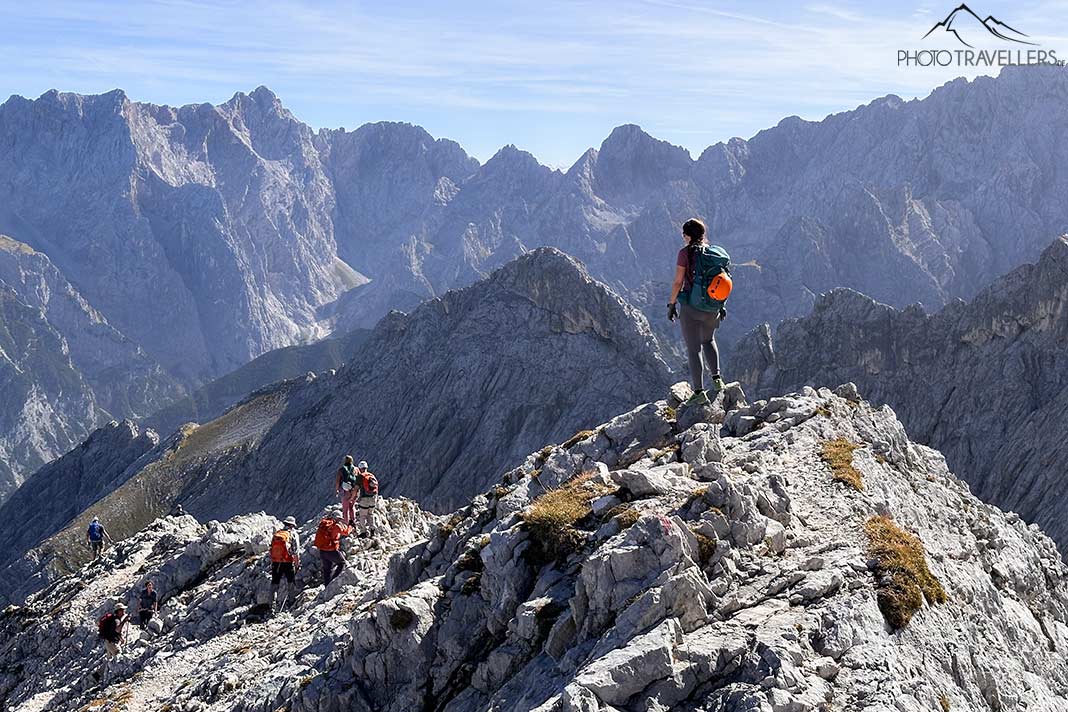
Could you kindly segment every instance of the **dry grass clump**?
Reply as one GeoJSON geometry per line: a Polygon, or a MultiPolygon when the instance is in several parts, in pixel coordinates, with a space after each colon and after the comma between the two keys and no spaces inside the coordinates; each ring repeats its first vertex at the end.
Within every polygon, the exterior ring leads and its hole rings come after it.
{"type": "Polygon", "coordinates": [[[706,535],[696,531],[692,531],[698,545],[698,555],[700,564],[703,566],[707,565],[714,555],[716,551],[717,546],[715,541],[706,535]]]}
{"type": "Polygon", "coordinates": [[[611,488],[603,484],[591,482],[594,473],[585,472],[563,484],[558,488],[550,490],[533,501],[522,517],[531,535],[531,545],[527,552],[532,562],[540,565],[562,559],[577,549],[585,539],[585,535],[574,527],[576,523],[591,513],[590,503],[595,499],[610,492],[611,488]]]}
{"type": "Polygon", "coordinates": [[[535,462],[536,467],[541,467],[552,453],[556,446],[551,444],[542,448],[538,453],[535,462]]]}
{"type": "Polygon", "coordinates": [[[455,530],[463,520],[463,517],[457,512],[452,515],[447,521],[441,524],[438,529],[438,534],[441,538],[446,539],[453,534],[455,530]]]}
{"type": "Polygon", "coordinates": [[[616,518],[619,522],[622,529],[627,529],[634,525],[640,518],[641,514],[638,509],[628,504],[619,504],[608,511],[606,517],[608,519],[616,518]]]}
{"type": "Polygon", "coordinates": [[[889,625],[895,630],[903,628],[909,623],[914,613],[922,607],[924,600],[933,605],[946,602],[947,596],[942,585],[929,569],[922,543],[917,537],[901,528],[889,517],[882,515],[869,518],[864,528],[869,540],[868,554],[874,560],[877,585],[877,599],[879,607],[889,625]]]}
{"type": "Polygon", "coordinates": [[[838,439],[822,442],[821,458],[830,469],[834,480],[845,483],[857,491],[864,491],[864,485],[861,473],[852,465],[853,452],[861,446],[839,437],[838,439]]]}
{"type": "Polygon", "coordinates": [[[468,549],[456,560],[456,568],[460,571],[471,571],[480,572],[484,569],[484,564],[478,550],[472,550],[468,549]]]}
{"type": "Polygon", "coordinates": [[[592,430],[583,430],[578,432],[570,438],[560,445],[562,448],[567,449],[572,447],[578,443],[596,434],[596,431],[592,430]]]}

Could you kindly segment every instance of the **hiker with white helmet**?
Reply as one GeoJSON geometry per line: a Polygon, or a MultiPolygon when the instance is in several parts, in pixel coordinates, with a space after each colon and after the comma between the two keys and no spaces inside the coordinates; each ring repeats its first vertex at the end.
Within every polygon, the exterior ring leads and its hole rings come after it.
{"type": "Polygon", "coordinates": [[[373,512],[377,504],[379,489],[378,481],[375,475],[368,470],[368,462],[361,460],[357,466],[359,477],[359,494],[357,502],[357,506],[359,513],[360,538],[374,536],[373,512]]]}
{"type": "Polygon", "coordinates": [[[101,557],[105,542],[114,543],[106,529],[100,522],[98,517],[94,516],[87,528],[85,540],[86,544],[92,551],[94,560],[101,557]]]}
{"type": "Polygon", "coordinates": [[[290,516],[283,520],[283,528],[274,533],[270,547],[271,573],[270,605],[272,612],[283,610],[287,603],[291,604],[296,595],[296,585],[295,578],[300,566],[300,553],[299,535],[296,529],[297,523],[294,517],[290,516]],[[284,576],[287,583],[286,593],[275,610],[275,603],[277,592],[280,582],[284,576]]]}

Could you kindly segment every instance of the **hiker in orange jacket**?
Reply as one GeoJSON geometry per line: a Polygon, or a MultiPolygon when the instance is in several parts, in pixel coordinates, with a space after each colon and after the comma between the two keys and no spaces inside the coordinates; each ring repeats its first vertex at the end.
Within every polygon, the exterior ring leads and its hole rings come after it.
{"type": "Polygon", "coordinates": [[[340,574],[347,564],[346,560],[340,549],[340,540],[342,536],[351,536],[353,529],[340,520],[340,511],[334,507],[321,520],[315,536],[314,545],[320,552],[323,570],[324,586],[326,586],[340,574]]]}
{"type": "Polygon", "coordinates": [[[296,586],[295,577],[300,565],[299,550],[300,552],[299,535],[296,529],[297,523],[294,517],[290,516],[283,520],[283,528],[275,532],[270,545],[271,576],[270,604],[272,612],[275,612],[275,600],[281,579],[285,576],[287,583],[287,591],[278,606],[277,611],[281,611],[288,603],[292,603],[296,596],[296,586]]]}

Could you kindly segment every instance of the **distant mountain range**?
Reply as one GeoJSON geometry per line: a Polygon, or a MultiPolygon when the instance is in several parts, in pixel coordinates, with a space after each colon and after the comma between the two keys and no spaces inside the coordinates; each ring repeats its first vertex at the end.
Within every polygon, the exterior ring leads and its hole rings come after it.
{"type": "Polygon", "coordinates": [[[422,301],[471,283],[524,252],[547,244],[577,257],[597,277],[646,313],[666,345],[678,342],[662,315],[683,219],[701,215],[735,259],[737,288],[721,338],[726,345],[759,323],[806,314],[821,291],[848,286],[896,307],[919,301],[932,310],[957,297],[969,298],[995,277],[1036,256],[1053,236],[1068,231],[1068,175],[1061,168],[1068,160],[1068,75],[1054,67],[1011,67],[999,77],[952,81],[919,102],[887,97],[814,123],[792,117],[750,139],[712,145],[697,158],[632,126],[621,126],[566,171],[551,170],[511,145],[481,165],[455,144],[407,124],[375,123],[351,131],[313,130],[298,120],[264,87],[221,104],[168,107],[130,101],[120,90],[93,97],[50,92],[33,101],[13,96],[0,109],[0,232],[11,237],[0,260],[42,277],[81,306],[61,320],[55,298],[46,306],[4,270],[7,329],[0,366],[14,375],[0,378],[0,495],[110,419],[145,417],[267,351],[372,326],[391,308],[410,310],[422,301]]]}

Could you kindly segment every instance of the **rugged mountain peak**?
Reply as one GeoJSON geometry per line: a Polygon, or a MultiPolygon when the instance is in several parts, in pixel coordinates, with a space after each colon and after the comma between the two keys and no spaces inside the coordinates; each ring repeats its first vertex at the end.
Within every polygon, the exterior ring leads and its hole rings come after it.
{"type": "Polygon", "coordinates": [[[261,85],[249,93],[236,92],[230,100],[219,107],[224,109],[230,107],[248,109],[255,106],[261,112],[273,113],[277,115],[286,115],[289,119],[293,116],[285,110],[279,97],[266,87],[261,85]]]}
{"type": "Polygon", "coordinates": [[[516,170],[526,172],[532,171],[551,172],[549,168],[540,164],[536,158],[528,152],[518,148],[513,144],[508,144],[497,151],[483,167],[483,172],[516,170]]]}
{"type": "Polygon", "coordinates": [[[813,313],[819,313],[832,312],[838,314],[867,314],[874,310],[881,311],[893,311],[892,307],[877,302],[871,298],[855,290],[847,288],[835,288],[816,297],[813,307],[813,313]]]}
{"type": "Polygon", "coordinates": [[[664,190],[668,183],[689,177],[693,162],[687,150],[652,137],[635,125],[629,124],[615,128],[605,140],[597,153],[595,180],[593,186],[598,193],[610,201],[619,201],[626,205],[648,201],[650,192],[664,190]]]}
{"type": "Polygon", "coordinates": [[[635,124],[625,124],[615,128],[602,143],[598,152],[599,161],[607,161],[614,165],[623,165],[641,160],[653,162],[651,167],[662,168],[679,168],[688,167],[691,157],[686,149],[653,137],[635,124]]]}
{"type": "Polygon", "coordinates": [[[262,103],[271,104],[280,103],[278,96],[267,87],[264,85],[260,85],[251,92],[249,96],[258,102],[262,103]]]}
{"type": "MultiPolygon", "coordinates": [[[[93,563],[0,615],[0,703],[13,712],[115,704],[141,709],[288,709],[298,712],[352,710],[609,710],[652,708],[682,712],[745,709],[791,712],[824,709],[828,700],[848,709],[985,709],[992,706],[1055,710],[1068,705],[1068,572],[1052,542],[1035,528],[974,498],[936,452],[910,442],[891,410],[860,401],[855,386],[804,390],[748,405],[736,385],[705,408],[680,407],[688,388],[679,383],[668,398],[637,407],[559,445],[543,447],[449,518],[428,516],[407,500],[386,499],[376,514],[378,540],[343,540],[353,566],[324,588],[314,548],[303,553],[296,597],[282,616],[266,617],[269,588],[265,555],[278,518],[259,512],[201,525],[190,516],[161,518],[93,563]],[[118,601],[132,602],[145,581],[154,580],[162,597],[160,615],[143,631],[132,629],[126,652],[98,683],[91,674],[101,666],[94,620],[118,601]]],[[[320,510],[300,526],[301,541],[312,541],[320,510]]]]}
{"type": "Polygon", "coordinates": [[[561,317],[561,327],[573,333],[587,329],[606,339],[621,339],[637,353],[641,351],[654,358],[659,358],[659,350],[645,317],[616,293],[591,277],[585,267],[576,259],[555,248],[540,248],[523,255],[491,275],[489,283],[530,299],[537,305],[561,317]]]}

